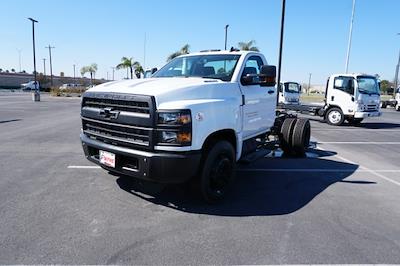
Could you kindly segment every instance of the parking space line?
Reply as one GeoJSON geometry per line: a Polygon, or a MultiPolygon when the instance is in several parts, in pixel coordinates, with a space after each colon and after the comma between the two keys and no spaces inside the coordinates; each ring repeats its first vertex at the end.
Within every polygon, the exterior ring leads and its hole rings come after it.
{"type": "Polygon", "coordinates": [[[325,172],[368,172],[372,171],[386,173],[400,173],[400,169],[397,170],[393,169],[378,170],[362,169],[340,169],[334,168],[336,169],[308,168],[291,169],[279,168],[270,168],[272,169],[264,168],[256,168],[254,169],[237,169],[237,171],[246,172],[318,172],[316,173],[325,172]]]}
{"type": "Polygon", "coordinates": [[[344,144],[348,145],[346,144],[369,145],[400,145],[400,142],[322,142],[318,141],[317,144],[344,144]]]}
{"type": "Polygon", "coordinates": [[[71,169],[101,169],[101,167],[99,166],[83,166],[75,165],[71,165],[66,168],[71,169]]]}
{"type": "MultiPolygon", "coordinates": [[[[356,165],[359,165],[360,170],[363,170],[389,182],[398,186],[400,186],[400,182],[398,182],[392,179],[387,177],[376,170],[373,170],[358,163],[348,159],[336,154],[336,155],[333,156],[345,162],[356,165]]],[[[319,142],[317,139],[317,143],[320,144],[325,142],[319,142]]],[[[325,149],[321,148],[319,149],[323,150],[325,149]]]]}

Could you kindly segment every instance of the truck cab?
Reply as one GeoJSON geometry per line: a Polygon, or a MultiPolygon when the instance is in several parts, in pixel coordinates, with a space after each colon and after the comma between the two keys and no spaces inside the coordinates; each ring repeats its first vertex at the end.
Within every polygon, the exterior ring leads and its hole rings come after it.
{"type": "Polygon", "coordinates": [[[334,74],[327,80],[326,93],[325,117],[328,123],[334,125],[340,125],[345,120],[353,124],[357,124],[367,117],[376,117],[381,115],[379,104],[380,104],[380,94],[378,81],[376,77],[374,76],[363,74],[334,74]]]}
{"type": "Polygon", "coordinates": [[[301,86],[299,83],[295,82],[282,82],[279,87],[279,100],[278,98],[279,103],[284,104],[299,104],[301,91],[301,86]]]}

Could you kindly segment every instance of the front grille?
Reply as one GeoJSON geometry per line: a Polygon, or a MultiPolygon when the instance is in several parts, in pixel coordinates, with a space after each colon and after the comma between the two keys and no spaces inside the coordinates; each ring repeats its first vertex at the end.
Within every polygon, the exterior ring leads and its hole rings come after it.
{"type": "Polygon", "coordinates": [[[110,107],[118,111],[124,111],[128,112],[137,113],[150,114],[150,109],[149,104],[148,102],[132,101],[109,99],[95,98],[85,97],[82,104],[82,107],[86,107],[97,108],[101,109],[104,108],[108,108],[110,107]]]}
{"type": "Polygon", "coordinates": [[[365,111],[373,112],[374,111],[378,111],[378,105],[372,104],[374,105],[367,105],[367,110],[365,111]]]}
{"type": "Polygon", "coordinates": [[[82,122],[83,132],[90,137],[103,142],[114,145],[121,146],[126,146],[130,147],[139,145],[148,147],[150,144],[150,142],[152,131],[151,129],[144,128],[133,126],[124,125],[101,121],[91,120],[93,119],[82,118],[82,122]]]}
{"type": "Polygon", "coordinates": [[[81,112],[82,122],[82,128],[84,133],[89,137],[108,144],[127,147],[133,147],[139,149],[149,150],[153,148],[152,143],[153,134],[155,126],[155,101],[154,97],[142,95],[137,95],[118,93],[88,92],[83,95],[81,112]]]}

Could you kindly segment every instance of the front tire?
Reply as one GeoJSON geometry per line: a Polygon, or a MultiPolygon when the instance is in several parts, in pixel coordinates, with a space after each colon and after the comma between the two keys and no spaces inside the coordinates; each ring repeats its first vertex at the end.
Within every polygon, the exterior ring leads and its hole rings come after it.
{"type": "Polygon", "coordinates": [[[344,115],[341,109],[339,108],[334,107],[334,108],[329,109],[326,115],[326,120],[328,124],[336,126],[342,125],[344,121],[344,115]]]}
{"type": "Polygon", "coordinates": [[[395,106],[395,109],[396,111],[400,111],[400,104],[398,101],[395,106]]]}
{"type": "Polygon", "coordinates": [[[236,162],[235,157],[235,151],[231,143],[224,141],[219,141],[212,147],[207,156],[204,162],[203,167],[200,178],[200,191],[203,199],[208,203],[212,204],[222,200],[225,196],[228,190],[229,186],[234,178],[235,174],[235,166],[236,162]]]}

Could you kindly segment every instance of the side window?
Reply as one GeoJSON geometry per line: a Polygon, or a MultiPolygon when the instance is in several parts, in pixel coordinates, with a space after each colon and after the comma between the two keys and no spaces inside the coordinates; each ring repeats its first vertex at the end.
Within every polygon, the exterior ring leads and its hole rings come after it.
{"type": "Polygon", "coordinates": [[[248,74],[259,74],[260,72],[261,67],[263,64],[263,63],[262,59],[258,56],[252,56],[247,59],[247,60],[241,76],[245,76],[248,74]]]}
{"type": "Polygon", "coordinates": [[[350,77],[336,77],[334,80],[334,89],[337,89],[345,92],[352,95],[354,94],[354,78],[350,77]]]}

